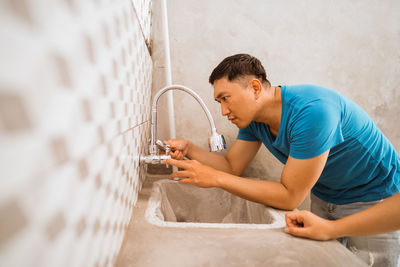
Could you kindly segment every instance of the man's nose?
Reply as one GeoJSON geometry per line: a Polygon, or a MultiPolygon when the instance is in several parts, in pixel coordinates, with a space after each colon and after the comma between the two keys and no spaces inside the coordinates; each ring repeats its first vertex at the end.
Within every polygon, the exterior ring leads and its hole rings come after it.
{"type": "Polygon", "coordinates": [[[221,103],[221,112],[223,116],[227,116],[230,112],[229,108],[223,103],[221,103]]]}

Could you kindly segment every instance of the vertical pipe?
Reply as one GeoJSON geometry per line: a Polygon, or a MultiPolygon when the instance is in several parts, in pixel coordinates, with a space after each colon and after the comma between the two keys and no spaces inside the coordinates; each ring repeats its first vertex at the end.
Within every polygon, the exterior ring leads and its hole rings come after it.
{"type": "MultiPolygon", "coordinates": [[[[163,24],[162,28],[164,45],[165,65],[165,74],[166,86],[172,85],[171,63],[170,52],[169,34],[168,25],[168,21],[167,4],[166,0],[161,0],[162,14],[162,18],[163,24]]],[[[176,132],[174,112],[174,106],[173,91],[171,90],[167,92],[168,106],[168,110],[169,128],[170,138],[176,138],[176,132]]]]}

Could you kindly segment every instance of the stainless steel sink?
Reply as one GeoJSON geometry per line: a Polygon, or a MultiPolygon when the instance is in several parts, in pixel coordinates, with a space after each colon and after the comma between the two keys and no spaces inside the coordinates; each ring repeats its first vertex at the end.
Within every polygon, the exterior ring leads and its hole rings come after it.
{"type": "Polygon", "coordinates": [[[145,215],[147,220],[151,223],[159,226],[174,227],[243,228],[277,228],[284,227],[284,211],[279,210],[260,204],[248,201],[233,195],[219,188],[209,188],[205,189],[189,185],[181,185],[174,181],[165,179],[154,182],[151,196],[149,200],[145,215]]]}

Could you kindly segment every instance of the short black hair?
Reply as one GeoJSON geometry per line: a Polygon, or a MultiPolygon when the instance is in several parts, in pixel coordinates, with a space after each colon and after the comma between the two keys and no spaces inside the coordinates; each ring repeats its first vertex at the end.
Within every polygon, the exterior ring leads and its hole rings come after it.
{"type": "Polygon", "coordinates": [[[232,81],[243,76],[248,75],[253,75],[263,83],[264,82],[270,83],[267,79],[266,72],[261,62],[257,58],[252,56],[248,54],[236,54],[226,58],[220,63],[215,68],[212,72],[209,78],[209,83],[213,85],[216,80],[226,77],[230,81],[232,81]]]}

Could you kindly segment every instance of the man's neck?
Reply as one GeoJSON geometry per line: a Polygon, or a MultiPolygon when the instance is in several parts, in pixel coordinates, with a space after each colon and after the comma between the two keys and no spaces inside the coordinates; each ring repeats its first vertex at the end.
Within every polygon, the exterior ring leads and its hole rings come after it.
{"type": "Polygon", "coordinates": [[[271,90],[265,97],[263,104],[260,109],[260,114],[256,120],[256,121],[264,123],[268,125],[271,132],[275,137],[278,133],[279,129],[281,120],[282,109],[281,92],[281,87],[270,87],[269,90],[271,90]]]}

